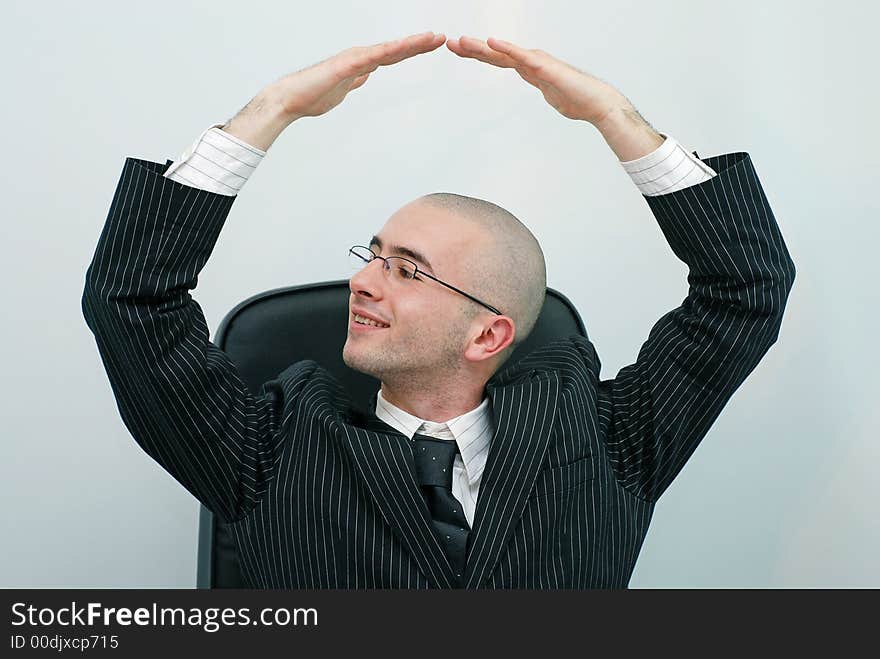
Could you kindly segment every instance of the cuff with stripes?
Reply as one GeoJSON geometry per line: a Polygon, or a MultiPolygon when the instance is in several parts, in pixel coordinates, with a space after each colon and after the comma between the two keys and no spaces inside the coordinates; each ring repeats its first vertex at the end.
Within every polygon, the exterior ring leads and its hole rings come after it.
{"type": "Polygon", "coordinates": [[[221,130],[222,124],[213,124],[205,130],[193,144],[164,172],[165,176],[180,183],[219,194],[230,196],[236,196],[267,153],[221,130]]]}
{"type": "Polygon", "coordinates": [[[715,171],[696,156],[696,152],[690,153],[672,137],[660,133],[666,139],[655,151],[635,160],[620,163],[644,196],[656,196],[669,193],[704,182],[716,175],[715,171]]]}

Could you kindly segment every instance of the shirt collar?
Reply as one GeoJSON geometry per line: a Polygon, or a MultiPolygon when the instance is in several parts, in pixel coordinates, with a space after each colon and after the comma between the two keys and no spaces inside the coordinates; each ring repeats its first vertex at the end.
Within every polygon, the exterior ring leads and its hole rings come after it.
{"type": "MultiPolygon", "coordinates": [[[[462,457],[468,481],[472,483],[480,477],[484,468],[492,435],[491,418],[488,396],[484,396],[482,402],[474,409],[444,422],[455,439],[462,457]]],[[[392,404],[383,397],[380,389],[377,394],[375,415],[381,420],[411,439],[426,420],[419,418],[392,404]]]]}

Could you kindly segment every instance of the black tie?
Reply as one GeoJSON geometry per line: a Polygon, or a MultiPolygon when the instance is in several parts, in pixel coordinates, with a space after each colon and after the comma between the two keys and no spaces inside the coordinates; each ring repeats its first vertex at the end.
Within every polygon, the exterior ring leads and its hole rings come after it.
{"type": "Polygon", "coordinates": [[[461,583],[464,575],[467,542],[470,529],[461,505],[451,492],[453,462],[458,449],[455,441],[439,439],[416,433],[413,437],[413,447],[416,475],[432,517],[434,529],[446,551],[456,575],[461,583]]]}

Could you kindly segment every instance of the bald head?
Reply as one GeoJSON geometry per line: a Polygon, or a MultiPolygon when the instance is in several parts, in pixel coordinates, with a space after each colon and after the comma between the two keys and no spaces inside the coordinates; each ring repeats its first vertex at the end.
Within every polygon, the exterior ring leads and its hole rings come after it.
{"type": "MultiPolygon", "coordinates": [[[[546,267],[543,253],[537,240],[528,228],[507,210],[493,203],[481,199],[450,193],[434,193],[418,198],[416,202],[444,210],[477,226],[486,238],[475,249],[467,271],[469,292],[498,309],[514,321],[516,332],[513,344],[507,348],[498,366],[505,361],[532,330],[542,309],[546,288],[546,267]]],[[[482,308],[470,304],[469,309],[476,315],[482,308]]]]}

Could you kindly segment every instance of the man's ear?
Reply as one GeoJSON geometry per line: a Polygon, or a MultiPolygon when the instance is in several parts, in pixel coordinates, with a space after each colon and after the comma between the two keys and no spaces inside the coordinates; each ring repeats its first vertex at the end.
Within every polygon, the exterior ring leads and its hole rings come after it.
{"type": "Polygon", "coordinates": [[[508,316],[502,315],[493,315],[490,323],[484,324],[478,334],[470,340],[464,354],[465,359],[472,361],[481,361],[496,357],[513,342],[516,332],[514,321],[508,316]]]}

